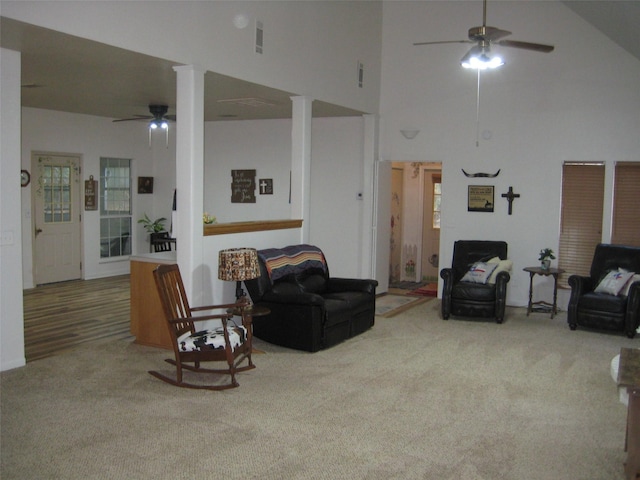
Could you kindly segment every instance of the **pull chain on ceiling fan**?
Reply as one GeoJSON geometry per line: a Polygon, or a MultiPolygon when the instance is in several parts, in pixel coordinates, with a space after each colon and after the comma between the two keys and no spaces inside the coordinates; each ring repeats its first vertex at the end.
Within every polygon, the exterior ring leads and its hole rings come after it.
{"type": "Polygon", "coordinates": [[[486,25],[487,0],[483,0],[483,20],[481,26],[471,27],[468,31],[468,40],[461,40],[418,42],[413,44],[414,46],[457,43],[476,44],[460,59],[463,67],[477,70],[476,120],[476,146],[479,146],[479,114],[480,92],[480,71],[496,68],[505,64],[501,56],[492,54],[491,45],[528,50],[537,52],[548,53],[554,50],[554,46],[550,45],[512,40],[503,40],[503,38],[509,36],[511,32],[486,25]]]}

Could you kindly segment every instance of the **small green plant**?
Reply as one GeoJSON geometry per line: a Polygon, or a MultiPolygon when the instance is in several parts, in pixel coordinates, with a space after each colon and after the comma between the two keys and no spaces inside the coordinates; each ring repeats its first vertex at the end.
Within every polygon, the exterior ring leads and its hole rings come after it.
{"type": "Polygon", "coordinates": [[[554,253],[552,249],[549,248],[545,248],[540,250],[539,259],[539,261],[543,261],[549,259],[555,259],[554,253]]]}
{"type": "Polygon", "coordinates": [[[156,233],[164,231],[164,223],[166,220],[166,218],[162,217],[152,221],[145,212],[143,218],[139,219],[137,223],[143,224],[145,230],[149,233],[156,233]]]}

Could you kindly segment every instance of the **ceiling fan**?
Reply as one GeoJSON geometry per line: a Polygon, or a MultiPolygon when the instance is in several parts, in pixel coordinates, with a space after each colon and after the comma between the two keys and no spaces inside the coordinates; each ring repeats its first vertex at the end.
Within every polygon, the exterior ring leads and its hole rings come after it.
{"type": "Polygon", "coordinates": [[[464,56],[461,60],[461,65],[465,68],[477,70],[476,116],[476,146],[479,146],[480,71],[495,68],[504,64],[502,58],[491,51],[491,45],[529,50],[537,52],[548,53],[554,50],[554,46],[550,45],[512,40],[503,40],[512,33],[509,31],[486,25],[487,0],[483,0],[483,20],[481,26],[471,27],[468,31],[468,40],[462,40],[419,42],[413,44],[414,46],[455,43],[464,43],[475,44],[464,56]]]}
{"type": "Polygon", "coordinates": [[[167,120],[168,121],[176,121],[176,115],[167,115],[168,109],[168,105],[155,105],[151,104],[153,105],[149,105],[149,110],[151,115],[135,115],[131,118],[119,119],[113,120],[113,122],[134,121],[151,120],[150,125],[155,123],[156,127],[160,127],[163,122],[168,124],[167,120]]]}
{"type": "Polygon", "coordinates": [[[169,121],[176,121],[176,115],[167,115],[168,109],[168,105],[152,105],[149,106],[150,115],[135,115],[130,118],[112,120],[115,122],[150,120],[149,121],[149,146],[151,147],[151,132],[157,129],[165,130],[166,134],[166,143],[168,149],[168,140],[169,136],[168,132],[169,126],[169,121]]]}
{"type": "Polygon", "coordinates": [[[486,25],[487,0],[483,0],[483,21],[481,26],[472,27],[468,31],[468,40],[462,40],[419,42],[412,44],[416,46],[436,44],[463,43],[475,44],[462,59],[461,63],[463,67],[478,69],[494,68],[504,64],[500,57],[491,55],[491,46],[496,45],[504,47],[516,48],[546,53],[550,52],[554,50],[554,46],[550,45],[512,40],[503,40],[503,38],[512,35],[510,31],[500,29],[486,25]]]}

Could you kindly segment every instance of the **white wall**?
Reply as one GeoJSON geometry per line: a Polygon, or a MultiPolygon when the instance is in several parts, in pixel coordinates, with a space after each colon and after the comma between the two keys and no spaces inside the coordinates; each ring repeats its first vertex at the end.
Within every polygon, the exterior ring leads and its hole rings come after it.
{"type": "Polygon", "coordinates": [[[198,64],[208,70],[251,81],[299,95],[308,95],[314,98],[368,112],[376,112],[378,108],[382,7],[380,2],[340,1],[147,1],[143,2],[107,1],[78,2],[74,1],[2,1],[2,12],[4,16],[134,51],[185,64],[198,64]],[[254,53],[254,25],[259,19],[264,25],[264,53],[260,55],[254,53]],[[249,20],[249,27],[242,29],[234,28],[233,19],[237,14],[245,14],[249,20]],[[357,82],[357,61],[365,65],[365,88],[359,88],[357,82]]]}
{"type": "MultiPolygon", "coordinates": [[[[30,108],[22,108],[22,147],[21,156],[22,168],[31,171],[31,152],[74,153],[82,157],[82,170],[81,181],[88,180],[90,176],[99,181],[99,164],[101,156],[132,159],[133,231],[132,243],[133,253],[148,252],[148,235],[137,221],[145,212],[153,218],[162,217],[170,218],[175,178],[175,144],[171,135],[169,149],[165,143],[165,138],[162,134],[153,136],[150,148],[146,122],[131,122],[113,123],[110,119],[30,108]],[[137,193],[137,176],[154,176],[154,193],[150,195],[137,193]]],[[[89,279],[129,273],[128,257],[116,261],[100,259],[99,221],[100,217],[99,210],[83,211],[82,233],[84,249],[82,257],[84,278],[89,279]]],[[[32,178],[31,184],[22,190],[23,288],[32,288],[34,284],[32,246],[33,242],[33,229],[31,211],[31,191],[38,179],[32,178]]]]}
{"type": "MultiPolygon", "coordinates": [[[[162,135],[153,138],[151,148],[148,143],[148,134],[145,122],[112,123],[110,119],[23,107],[22,138],[22,167],[30,169],[31,151],[72,152],[81,155],[83,161],[82,182],[91,175],[99,179],[99,157],[132,158],[134,253],[148,252],[147,235],[136,222],[145,212],[154,218],[162,216],[170,218],[172,195],[175,184],[175,147],[173,133],[167,149],[162,135]],[[154,176],[154,195],[137,194],[135,182],[138,176],[154,176]]],[[[221,222],[290,218],[289,189],[289,174],[291,166],[291,120],[267,120],[263,121],[208,122],[205,126],[205,208],[221,222]],[[261,195],[256,191],[256,204],[231,204],[231,169],[257,169],[256,178],[272,178],[274,182],[274,195],[261,195]]],[[[312,219],[310,241],[324,249],[334,276],[359,276],[363,201],[356,197],[362,190],[363,118],[356,118],[314,119],[312,123],[312,167],[311,204],[312,219]]],[[[217,280],[217,254],[220,249],[241,246],[258,248],[279,247],[299,242],[300,233],[298,229],[206,237],[203,243],[203,263],[196,275],[202,275],[206,298],[214,302],[232,299],[233,285],[217,280]]],[[[99,257],[99,211],[83,211],[84,263],[84,277],[88,279],[129,273],[128,257],[117,261],[101,261],[99,257]]],[[[30,216],[31,187],[22,189],[23,202],[24,288],[33,287],[32,228],[30,216]]]]}
{"type": "Polygon", "coordinates": [[[284,219],[290,219],[289,188],[289,175],[291,168],[291,120],[269,120],[265,121],[243,121],[209,122],[205,123],[205,178],[204,207],[206,212],[216,217],[219,223],[242,221],[284,219]],[[235,169],[256,169],[256,203],[231,203],[231,172],[235,169]],[[274,191],[272,195],[261,195],[258,184],[259,179],[273,179],[274,191]]]}
{"type": "MultiPolygon", "coordinates": [[[[250,220],[290,219],[289,190],[289,174],[291,166],[291,120],[267,120],[239,122],[208,122],[205,128],[205,209],[221,222],[250,220]],[[256,190],[256,203],[242,204],[230,204],[231,169],[256,169],[256,180],[271,177],[274,181],[274,195],[261,195],[256,190]]],[[[310,206],[311,220],[309,241],[325,251],[332,275],[358,277],[360,271],[364,201],[357,198],[363,190],[363,117],[348,117],[343,118],[316,118],[312,120],[311,193],[310,206]]],[[[281,247],[285,244],[271,244],[260,247],[281,247]]],[[[298,243],[292,237],[290,243],[298,243]]]]}
{"type": "MultiPolygon", "coordinates": [[[[553,53],[545,54],[513,49],[502,49],[507,65],[481,76],[480,132],[488,131],[492,138],[476,143],[476,75],[460,67],[459,61],[470,46],[462,44],[412,46],[412,42],[465,38],[468,27],[481,24],[482,10],[480,2],[400,2],[384,3],[384,35],[381,101],[381,157],[397,161],[435,161],[443,164],[443,194],[440,266],[450,265],[453,242],[458,239],[503,239],[509,243],[509,256],[515,262],[507,298],[509,305],[526,305],[528,292],[528,276],[522,271],[523,267],[537,264],[537,254],[542,247],[550,247],[558,251],[562,164],[566,161],[606,161],[609,182],[615,161],[640,161],[640,62],[580,19],[559,2],[489,2],[489,24],[513,31],[513,39],[553,44],[557,47],[553,53]],[[467,187],[474,184],[495,186],[495,213],[467,213],[467,187]],[[499,196],[510,187],[522,197],[513,201],[513,215],[507,215],[508,202],[499,196]],[[501,174],[493,179],[467,179],[460,170],[501,174]],[[398,131],[403,128],[416,128],[421,131],[414,140],[405,140],[398,131]]],[[[605,206],[603,241],[609,241],[610,201],[605,206]]],[[[550,300],[551,283],[549,279],[536,293],[550,300]]],[[[560,292],[559,305],[566,308],[567,292],[560,292]]]]}
{"type": "Polygon", "coordinates": [[[20,147],[19,143],[21,114],[19,97],[20,87],[20,53],[0,48],[0,193],[1,197],[0,212],[0,370],[7,370],[25,365],[23,311],[22,307],[21,234],[20,201],[20,147]]]}
{"type": "Polygon", "coordinates": [[[360,199],[358,195],[363,193],[364,189],[363,153],[364,121],[363,117],[346,117],[337,119],[315,118],[312,123],[311,191],[310,212],[312,222],[310,226],[310,242],[322,248],[327,260],[331,275],[337,277],[359,277],[361,270],[361,250],[363,246],[363,229],[365,202],[372,199],[360,199]]]}

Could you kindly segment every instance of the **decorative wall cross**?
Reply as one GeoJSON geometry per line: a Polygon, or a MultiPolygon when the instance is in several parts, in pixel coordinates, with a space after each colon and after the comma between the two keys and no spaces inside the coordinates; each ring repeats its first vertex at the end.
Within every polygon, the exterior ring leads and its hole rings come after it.
{"type": "Polygon", "coordinates": [[[508,210],[508,214],[511,215],[512,213],[512,203],[515,198],[519,198],[521,194],[516,194],[513,192],[513,188],[514,187],[510,186],[508,192],[501,195],[501,197],[506,198],[509,203],[508,210]]]}

